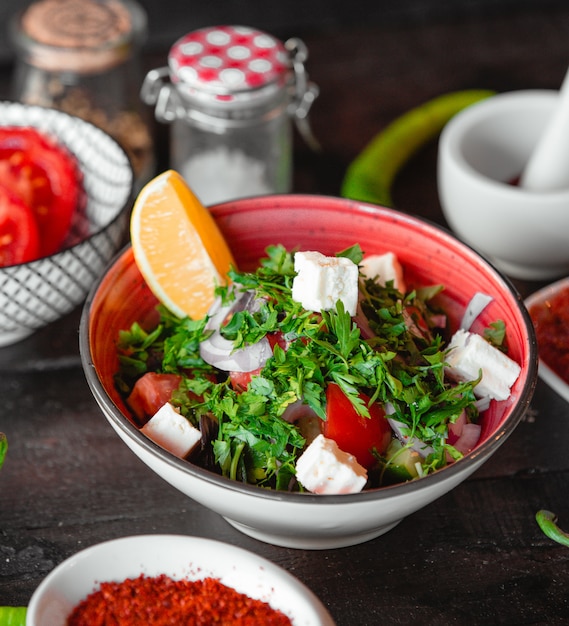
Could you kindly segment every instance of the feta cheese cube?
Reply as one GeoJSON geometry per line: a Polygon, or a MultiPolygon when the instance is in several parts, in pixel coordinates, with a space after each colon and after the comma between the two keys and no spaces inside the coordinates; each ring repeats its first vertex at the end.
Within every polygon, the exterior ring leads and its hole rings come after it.
{"type": "Polygon", "coordinates": [[[296,252],[294,259],[295,270],[297,274],[294,279],[292,289],[292,298],[306,309],[313,311],[331,310],[335,308],[337,301],[342,301],[347,312],[353,317],[356,313],[358,294],[358,266],[349,259],[341,257],[328,257],[318,252],[296,252]]]}
{"type": "Polygon", "coordinates": [[[404,278],[403,269],[396,255],[390,252],[380,255],[371,255],[364,257],[360,264],[360,270],[364,277],[370,279],[377,279],[380,284],[385,285],[388,281],[392,281],[395,288],[402,293],[405,293],[406,289],[404,278]]]}
{"type": "Polygon", "coordinates": [[[521,371],[520,365],[488,342],[480,335],[461,329],[455,333],[449,345],[449,350],[446,358],[447,366],[445,370],[449,377],[457,381],[469,381],[477,379],[482,369],[482,380],[475,388],[476,395],[480,397],[487,397],[498,400],[506,400],[509,396],[511,387],[517,379],[521,371]]]}
{"type": "Polygon", "coordinates": [[[335,494],[356,493],[361,491],[367,482],[367,470],[359,464],[354,456],[339,449],[335,441],[327,438],[320,434],[313,441],[298,459],[296,465],[296,475],[298,480],[308,491],[318,494],[335,494]]]}
{"type": "Polygon", "coordinates": [[[190,422],[178,412],[172,404],[166,402],[141,429],[143,433],[156,443],[180,458],[186,457],[201,439],[201,432],[190,424],[190,422]]]}

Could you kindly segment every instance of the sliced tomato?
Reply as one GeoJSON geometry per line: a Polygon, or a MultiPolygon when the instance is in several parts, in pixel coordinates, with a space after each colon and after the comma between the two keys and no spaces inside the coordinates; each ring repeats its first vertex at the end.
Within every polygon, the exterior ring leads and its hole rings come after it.
{"type": "Polygon", "coordinates": [[[229,377],[232,388],[237,392],[241,392],[246,391],[249,384],[252,378],[260,373],[261,368],[248,372],[244,372],[232,371],[229,373],[229,377]]]}
{"type": "MultiPolygon", "coordinates": [[[[369,470],[377,461],[372,452],[374,449],[380,454],[384,453],[391,439],[391,428],[385,416],[385,412],[379,404],[375,403],[368,408],[372,417],[368,418],[358,415],[349,399],[337,384],[332,383],[327,386],[326,393],[326,420],[323,425],[323,436],[334,440],[340,449],[355,456],[359,463],[369,470]]],[[[363,394],[359,396],[368,404],[369,398],[363,394]]]]}
{"type": "Polygon", "coordinates": [[[61,145],[37,129],[30,127],[0,127],[0,179],[3,185],[19,196],[34,212],[40,235],[40,257],[58,252],[69,231],[74,213],[81,199],[82,184],[80,174],[74,157],[61,145]]]}
{"type": "Polygon", "coordinates": [[[16,195],[9,190],[0,185],[0,267],[28,262],[38,258],[39,254],[39,234],[33,211],[16,195]]]}
{"type": "Polygon", "coordinates": [[[134,386],[132,391],[127,400],[128,404],[141,424],[144,423],[158,411],[163,405],[171,400],[173,393],[179,388],[181,381],[181,376],[174,374],[169,374],[149,372],[138,379],[134,386]]]}
{"type": "Polygon", "coordinates": [[[279,331],[275,331],[267,334],[267,338],[271,346],[271,349],[274,351],[276,345],[279,345],[282,350],[286,351],[288,347],[287,341],[283,333],[279,331]]]}

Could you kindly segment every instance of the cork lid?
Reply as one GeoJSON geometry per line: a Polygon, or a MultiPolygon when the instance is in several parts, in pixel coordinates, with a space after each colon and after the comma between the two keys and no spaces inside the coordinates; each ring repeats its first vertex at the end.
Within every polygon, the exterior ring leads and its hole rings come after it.
{"type": "Polygon", "coordinates": [[[140,6],[131,0],[37,0],[18,16],[13,32],[16,45],[31,64],[49,71],[71,71],[81,73],[103,72],[126,59],[132,52],[132,46],[140,42],[146,31],[146,15],[140,6]]]}

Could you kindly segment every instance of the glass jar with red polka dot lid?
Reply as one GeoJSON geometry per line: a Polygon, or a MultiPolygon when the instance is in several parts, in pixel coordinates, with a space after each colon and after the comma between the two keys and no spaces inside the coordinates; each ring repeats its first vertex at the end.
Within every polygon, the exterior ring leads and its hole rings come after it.
{"type": "Polygon", "coordinates": [[[296,122],[297,127],[308,142],[315,144],[308,123],[308,112],[318,93],[317,87],[308,80],[304,65],[307,55],[303,42],[295,38],[282,42],[271,35],[253,28],[241,26],[214,26],[193,31],[179,39],[170,49],[167,67],[152,70],[147,74],[141,90],[141,98],[146,104],[155,105],[156,120],[170,124],[170,166],[181,174],[205,205],[210,205],[242,197],[290,192],[292,177],[292,123],[296,122]]]}

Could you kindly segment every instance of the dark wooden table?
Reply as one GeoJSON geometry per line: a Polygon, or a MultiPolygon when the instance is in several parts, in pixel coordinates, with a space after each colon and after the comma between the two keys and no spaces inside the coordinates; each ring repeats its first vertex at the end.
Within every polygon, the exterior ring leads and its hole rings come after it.
{"type": "MultiPolygon", "coordinates": [[[[80,365],[77,336],[78,311],[15,346],[0,349],[0,429],[9,435],[10,450],[0,477],[0,605],[26,605],[39,582],[60,562],[80,549],[107,539],[139,533],[182,533],[218,539],[247,548],[283,566],[317,593],[340,626],[391,624],[542,624],[569,623],[569,550],[547,539],[535,523],[535,513],[542,508],[554,510],[569,529],[569,405],[540,381],[529,413],[497,455],[460,487],[407,519],[388,534],[363,545],[331,551],[300,551],[273,547],[241,535],[218,516],[191,501],[153,474],[120,442],[103,417],[90,394],[80,365]]],[[[441,93],[468,88],[489,88],[501,91],[525,88],[558,88],[569,60],[569,7],[553,12],[528,12],[419,26],[302,34],[311,52],[309,68],[322,93],[314,108],[314,127],[324,148],[320,155],[311,154],[299,141],[296,156],[296,191],[337,195],[345,167],[374,135],[399,114],[441,93]]],[[[420,152],[399,176],[393,193],[399,209],[444,223],[435,190],[436,146],[435,142],[420,152]]],[[[164,165],[165,128],[156,128],[160,161],[164,165]]],[[[517,282],[524,296],[538,286],[517,282]]],[[[158,63],[157,58],[148,58],[149,67],[158,63]]]]}

